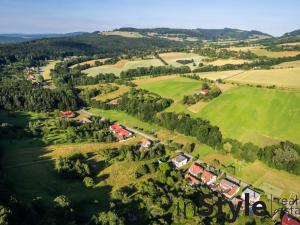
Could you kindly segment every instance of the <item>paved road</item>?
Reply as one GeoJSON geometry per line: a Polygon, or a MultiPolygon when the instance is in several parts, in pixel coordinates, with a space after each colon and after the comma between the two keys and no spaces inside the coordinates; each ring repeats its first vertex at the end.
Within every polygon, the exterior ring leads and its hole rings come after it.
{"type": "MultiPolygon", "coordinates": [[[[126,129],[132,132],[140,135],[152,141],[156,141],[158,139],[153,136],[145,133],[139,130],[126,126],[126,129]]],[[[87,114],[91,116],[99,117],[99,116],[88,111],[84,109],[80,110],[80,111],[87,114]]]]}

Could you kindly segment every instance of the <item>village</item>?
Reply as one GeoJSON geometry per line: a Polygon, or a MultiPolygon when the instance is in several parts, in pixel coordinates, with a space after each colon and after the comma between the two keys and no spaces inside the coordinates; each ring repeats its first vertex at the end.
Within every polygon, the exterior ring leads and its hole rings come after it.
{"type": "MultiPolygon", "coordinates": [[[[192,187],[196,188],[202,185],[208,187],[212,191],[221,193],[226,200],[232,202],[234,206],[241,204],[241,210],[245,210],[246,193],[249,197],[248,201],[251,207],[254,204],[259,201],[261,197],[261,193],[252,186],[238,179],[223,172],[218,171],[217,169],[201,161],[201,159],[195,159],[190,155],[181,151],[176,157],[169,159],[169,162],[173,164],[174,168],[180,171],[183,177],[188,183],[192,187]]],[[[112,122],[109,128],[112,133],[118,142],[124,141],[134,136],[135,134],[132,129],[118,123],[112,122]]],[[[144,150],[146,153],[153,144],[153,140],[149,139],[149,137],[142,133],[138,133],[138,135],[145,136],[136,146],[138,151],[144,150]]],[[[77,112],[65,111],[60,113],[60,117],[68,119],[73,119],[77,117],[77,112]]],[[[91,115],[78,117],[78,122],[81,124],[90,123],[92,122],[89,116],[96,116],[90,113],[89,114],[91,115]]],[[[159,159],[157,163],[162,163],[159,159]]],[[[82,110],[84,112],[88,113],[88,111],[82,110]]]]}

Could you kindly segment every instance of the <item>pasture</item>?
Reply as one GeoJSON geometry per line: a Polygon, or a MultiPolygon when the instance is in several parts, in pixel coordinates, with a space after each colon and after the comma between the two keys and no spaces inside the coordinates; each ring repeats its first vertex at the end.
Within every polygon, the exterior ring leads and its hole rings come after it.
{"type": "Polygon", "coordinates": [[[224,136],[234,138],[244,142],[250,141],[258,145],[262,146],[279,142],[281,140],[288,140],[300,144],[300,133],[298,132],[300,124],[300,93],[284,91],[272,89],[245,87],[238,87],[227,91],[217,98],[213,100],[197,113],[191,116],[200,117],[207,119],[212,123],[220,127],[224,136]]]}
{"type": "Polygon", "coordinates": [[[139,67],[146,67],[155,66],[155,67],[165,65],[158,59],[147,59],[141,60],[143,59],[138,59],[136,60],[121,60],[116,63],[117,64],[107,65],[103,65],[98,67],[94,67],[87,69],[82,72],[86,73],[89,76],[95,76],[99,74],[100,73],[113,73],[117,75],[120,75],[121,72],[124,71],[131,69],[135,69],[139,67]]]}

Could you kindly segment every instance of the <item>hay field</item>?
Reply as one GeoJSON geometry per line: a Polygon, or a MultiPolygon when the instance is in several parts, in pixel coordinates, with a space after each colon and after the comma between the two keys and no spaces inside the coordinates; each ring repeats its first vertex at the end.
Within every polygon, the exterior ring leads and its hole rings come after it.
{"type": "Polygon", "coordinates": [[[279,87],[298,89],[300,88],[300,77],[299,75],[300,71],[300,67],[296,68],[277,69],[265,70],[252,70],[246,71],[230,78],[228,78],[228,81],[232,81],[240,83],[248,83],[258,85],[275,85],[279,87]]]}
{"type": "Polygon", "coordinates": [[[127,86],[123,85],[118,85],[119,89],[115,91],[104,94],[100,94],[100,95],[93,98],[91,98],[97,101],[103,101],[109,99],[114,99],[122,95],[130,90],[131,89],[127,86]]]}
{"type": "Polygon", "coordinates": [[[211,80],[215,80],[213,81],[220,79],[227,79],[233,76],[237,76],[235,75],[245,72],[242,70],[232,70],[230,71],[226,71],[210,72],[205,72],[197,73],[197,75],[198,75],[202,78],[206,78],[211,80]]]}
{"type": "Polygon", "coordinates": [[[291,92],[273,89],[246,87],[244,86],[231,89],[212,101],[196,114],[192,116],[208,119],[211,123],[220,127],[222,132],[225,137],[235,138],[243,142],[250,141],[258,145],[262,146],[276,143],[282,140],[289,140],[300,145],[300,134],[299,130],[300,124],[300,93],[295,92],[291,92]]]}
{"type": "Polygon", "coordinates": [[[274,68],[278,69],[285,68],[299,68],[300,66],[300,60],[296,60],[296,61],[285,62],[274,66],[274,68]]]}

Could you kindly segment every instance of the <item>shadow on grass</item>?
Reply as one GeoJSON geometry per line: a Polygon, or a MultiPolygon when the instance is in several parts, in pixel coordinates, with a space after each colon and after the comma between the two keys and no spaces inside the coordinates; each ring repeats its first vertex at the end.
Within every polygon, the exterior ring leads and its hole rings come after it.
{"type": "MultiPolygon", "coordinates": [[[[97,213],[102,210],[108,209],[109,205],[110,195],[112,187],[108,185],[104,185],[96,188],[87,188],[81,180],[72,180],[61,178],[54,170],[54,160],[47,155],[50,151],[46,149],[47,145],[38,137],[31,137],[26,135],[21,138],[7,140],[0,140],[1,149],[3,150],[2,161],[4,180],[6,184],[12,192],[16,194],[17,198],[25,203],[30,204],[34,198],[41,197],[46,207],[48,216],[51,217],[53,205],[53,199],[61,195],[65,195],[70,199],[72,207],[78,212],[84,220],[88,221],[92,215],[97,213]]],[[[0,111],[0,123],[4,122],[14,124],[23,129],[27,127],[29,122],[39,117],[35,114],[27,113],[9,113],[0,111]]],[[[93,168],[97,173],[103,169],[106,165],[105,161],[97,161],[91,158],[90,161],[93,168]]],[[[100,181],[107,178],[104,177],[96,179],[100,181]]]]}

